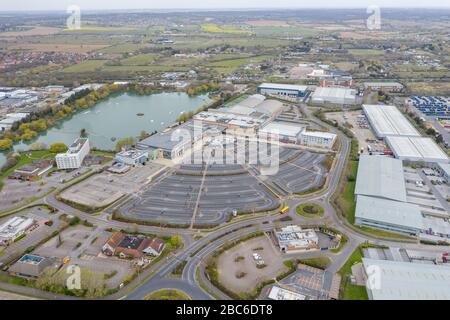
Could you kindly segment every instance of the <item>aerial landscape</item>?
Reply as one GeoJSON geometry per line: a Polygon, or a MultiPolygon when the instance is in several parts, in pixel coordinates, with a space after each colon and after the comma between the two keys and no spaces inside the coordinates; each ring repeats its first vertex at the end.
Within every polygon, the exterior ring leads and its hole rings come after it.
{"type": "Polygon", "coordinates": [[[223,314],[268,316],[277,300],[356,300],[450,300],[450,6],[437,2],[426,7],[406,6],[402,0],[392,7],[349,0],[340,8],[329,0],[310,8],[264,0],[262,4],[209,6],[212,1],[195,1],[191,7],[174,0],[151,7],[144,1],[112,1],[108,8],[103,1],[81,1],[77,4],[23,1],[0,8],[0,300],[178,300],[184,302],[177,314],[207,316],[222,310],[188,309],[197,300],[225,300],[223,314]],[[232,299],[243,301],[231,308],[232,299]]]}

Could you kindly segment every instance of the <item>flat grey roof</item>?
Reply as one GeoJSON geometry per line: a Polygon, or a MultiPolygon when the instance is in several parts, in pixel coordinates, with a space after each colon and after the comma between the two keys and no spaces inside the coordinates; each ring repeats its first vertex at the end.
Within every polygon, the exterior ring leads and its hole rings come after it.
{"type": "Polygon", "coordinates": [[[372,274],[374,270],[380,270],[379,286],[368,290],[372,299],[377,300],[450,300],[450,268],[445,266],[417,263],[386,260],[378,260],[363,258],[363,265],[366,273],[372,274]],[[375,268],[371,270],[367,269],[375,268]]]}
{"type": "Polygon", "coordinates": [[[404,178],[403,165],[401,160],[396,159],[383,156],[379,156],[361,155],[360,157],[355,190],[355,194],[382,198],[406,202],[406,190],[404,178]]]}
{"type": "Polygon", "coordinates": [[[420,136],[420,134],[414,127],[397,108],[398,107],[387,105],[363,105],[363,109],[370,123],[376,134],[380,139],[389,135],[404,136],[420,136]]]}
{"type": "Polygon", "coordinates": [[[394,153],[394,155],[400,159],[416,161],[433,162],[439,162],[448,163],[449,159],[442,149],[429,137],[409,137],[391,136],[386,137],[386,141],[394,153]]]}
{"type": "Polygon", "coordinates": [[[385,199],[358,195],[355,213],[355,217],[357,218],[369,220],[383,224],[400,226],[415,229],[418,231],[424,230],[424,220],[418,205],[385,199]]]}

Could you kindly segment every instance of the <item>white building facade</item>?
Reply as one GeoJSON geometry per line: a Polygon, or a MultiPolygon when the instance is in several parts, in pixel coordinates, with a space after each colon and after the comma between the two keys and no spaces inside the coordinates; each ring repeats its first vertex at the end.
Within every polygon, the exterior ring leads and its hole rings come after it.
{"type": "Polygon", "coordinates": [[[79,138],[73,142],[66,153],[57,154],[55,158],[58,169],[76,169],[80,168],[85,157],[89,154],[90,150],[89,140],[86,138],[79,138]]]}
{"type": "Polygon", "coordinates": [[[309,132],[305,130],[300,134],[300,143],[307,146],[316,147],[326,148],[328,149],[332,148],[336,139],[336,134],[331,133],[327,132],[309,131],[309,132]]]}

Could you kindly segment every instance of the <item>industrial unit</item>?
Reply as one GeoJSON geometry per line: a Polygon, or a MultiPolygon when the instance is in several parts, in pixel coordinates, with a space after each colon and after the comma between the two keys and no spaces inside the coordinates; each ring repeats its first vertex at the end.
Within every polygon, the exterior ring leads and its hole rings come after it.
{"type": "Polygon", "coordinates": [[[412,236],[417,236],[422,239],[433,241],[445,240],[450,238],[450,223],[445,219],[429,216],[426,209],[417,204],[408,202],[403,165],[402,160],[381,156],[375,156],[361,155],[360,157],[355,190],[356,201],[355,216],[355,224],[365,227],[399,233],[412,236]]]}
{"type": "Polygon", "coordinates": [[[362,195],[398,201],[406,202],[406,189],[403,172],[403,165],[401,160],[391,158],[382,156],[378,156],[360,155],[355,192],[356,196],[362,195]]]}
{"type": "Polygon", "coordinates": [[[304,97],[307,93],[307,86],[287,84],[265,83],[258,86],[258,93],[268,95],[272,95],[285,96],[293,98],[304,97]]]}
{"type": "Polygon", "coordinates": [[[58,169],[76,169],[80,168],[82,164],[85,157],[89,154],[90,150],[89,140],[86,138],[77,138],[70,146],[66,153],[57,154],[55,158],[58,169]]]}
{"type": "Polygon", "coordinates": [[[7,246],[35,225],[35,221],[31,218],[27,218],[19,216],[15,216],[4,223],[0,227],[0,246],[7,246]]]}
{"type": "Polygon", "coordinates": [[[409,137],[387,136],[386,141],[396,158],[413,162],[436,163],[448,163],[449,161],[448,157],[438,145],[429,137],[409,137]]]}
{"type": "Polygon", "coordinates": [[[400,92],[402,91],[404,87],[401,83],[395,82],[364,82],[363,85],[365,90],[379,91],[388,92],[400,92]]]}
{"type": "Polygon", "coordinates": [[[363,105],[363,110],[375,134],[379,138],[384,138],[387,136],[420,136],[420,134],[413,126],[395,106],[387,105],[363,105]]]}
{"type": "Polygon", "coordinates": [[[272,138],[277,139],[282,142],[293,143],[298,143],[301,133],[305,128],[301,126],[293,123],[284,122],[280,121],[275,121],[266,125],[259,130],[259,133],[265,135],[269,136],[272,138]]]}
{"type": "Polygon", "coordinates": [[[316,131],[309,131],[305,130],[301,132],[300,137],[300,143],[303,145],[314,147],[319,147],[324,148],[331,149],[336,141],[337,135],[333,133],[316,131]]]}
{"type": "Polygon", "coordinates": [[[370,276],[374,276],[374,285],[367,288],[368,297],[372,300],[450,300],[450,287],[448,284],[450,280],[450,268],[440,265],[436,265],[429,263],[423,263],[403,262],[387,260],[379,260],[364,258],[362,260],[364,271],[366,278],[370,276]],[[380,271],[374,275],[374,270],[380,271]]]}
{"type": "Polygon", "coordinates": [[[356,90],[348,88],[336,87],[318,87],[314,92],[311,97],[311,103],[314,105],[319,105],[323,106],[330,105],[334,106],[335,105],[341,106],[346,105],[353,105],[357,104],[356,90]]]}

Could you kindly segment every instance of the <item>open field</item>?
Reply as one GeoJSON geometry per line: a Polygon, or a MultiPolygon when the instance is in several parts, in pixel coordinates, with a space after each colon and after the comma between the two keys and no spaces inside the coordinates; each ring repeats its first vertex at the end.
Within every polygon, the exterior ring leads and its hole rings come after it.
{"type": "Polygon", "coordinates": [[[23,37],[27,36],[46,35],[50,35],[58,33],[63,29],[58,28],[41,26],[30,26],[28,30],[18,31],[0,32],[0,37],[23,37]]]}
{"type": "Polygon", "coordinates": [[[220,33],[239,34],[248,34],[252,33],[248,30],[240,29],[233,27],[226,27],[228,26],[222,27],[215,24],[203,24],[201,27],[202,31],[210,33],[220,33]]]}
{"type": "Polygon", "coordinates": [[[262,55],[264,56],[260,56],[245,58],[240,58],[225,60],[217,61],[206,64],[206,67],[209,67],[214,69],[219,72],[224,73],[230,73],[243,66],[250,64],[256,63],[273,58],[270,56],[262,55]]]}
{"type": "Polygon", "coordinates": [[[17,49],[34,51],[45,52],[65,52],[69,53],[73,52],[82,53],[87,53],[101,49],[107,46],[106,44],[70,44],[48,43],[26,43],[22,44],[15,44],[7,47],[10,49],[17,50],[17,49]]]}
{"type": "Polygon", "coordinates": [[[120,64],[127,66],[143,66],[148,65],[154,62],[158,57],[158,56],[159,55],[150,53],[148,54],[143,54],[135,56],[131,56],[131,57],[120,60],[120,64]]]}
{"type": "Polygon", "coordinates": [[[74,73],[91,72],[95,72],[100,70],[103,65],[108,61],[105,60],[88,60],[75,65],[73,65],[62,70],[62,72],[67,73],[74,73]]]}

